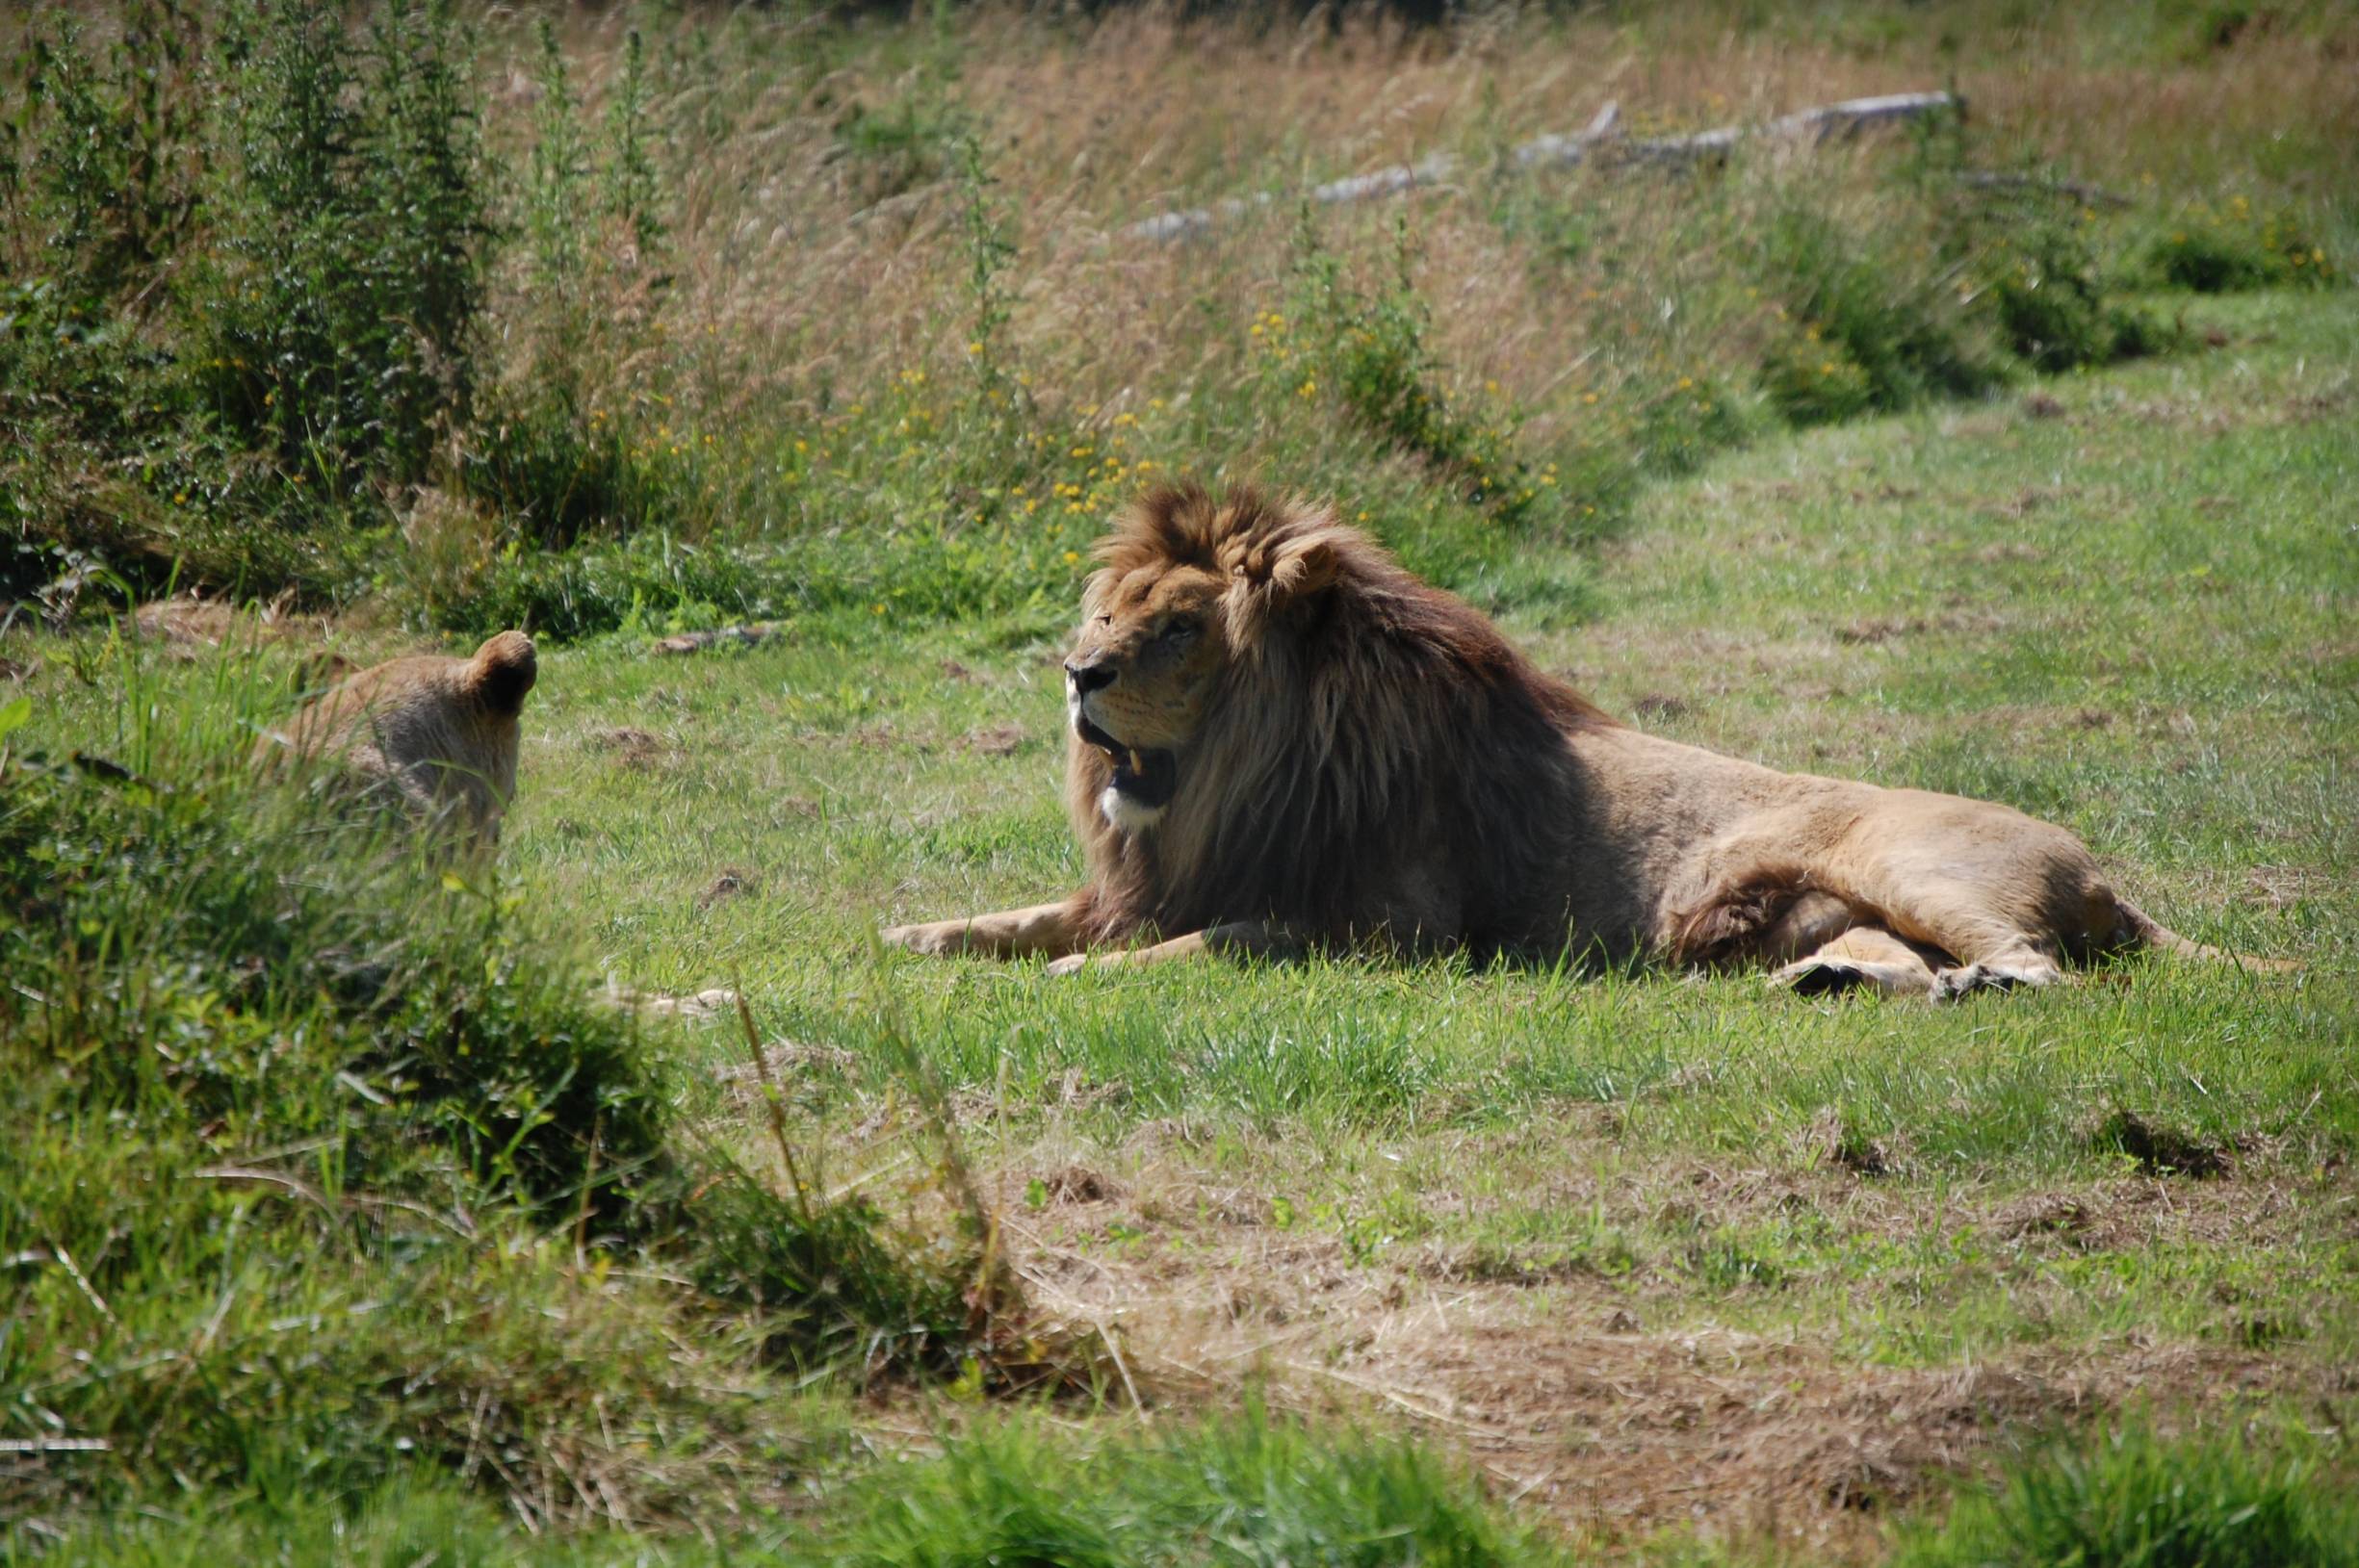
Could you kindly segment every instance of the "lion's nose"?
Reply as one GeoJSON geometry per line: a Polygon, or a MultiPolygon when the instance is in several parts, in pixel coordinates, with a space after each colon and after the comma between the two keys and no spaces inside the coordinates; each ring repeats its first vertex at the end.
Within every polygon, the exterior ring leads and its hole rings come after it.
{"type": "Polygon", "coordinates": [[[1068,660],[1063,667],[1076,694],[1084,695],[1111,684],[1116,679],[1117,671],[1109,662],[1093,658],[1077,662],[1068,660]]]}

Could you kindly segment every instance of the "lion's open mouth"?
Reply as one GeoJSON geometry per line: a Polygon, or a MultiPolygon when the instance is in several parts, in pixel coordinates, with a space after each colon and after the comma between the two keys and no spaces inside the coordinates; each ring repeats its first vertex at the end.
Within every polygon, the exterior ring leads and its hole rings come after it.
{"type": "Polygon", "coordinates": [[[1076,715],[1076,732],[1082,741],[1105,754],[1112,765],[1111,785],[1127,797],[1149,809],[1167,806],[1177,789],[1177,759],[1171,750],[1124,746],[1083,715],[1076,715]]]}

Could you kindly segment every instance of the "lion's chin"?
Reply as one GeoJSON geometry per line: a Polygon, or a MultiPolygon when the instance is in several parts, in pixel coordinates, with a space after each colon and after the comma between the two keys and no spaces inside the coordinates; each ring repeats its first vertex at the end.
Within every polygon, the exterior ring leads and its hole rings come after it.
{"type": "Polygon", "coordinates": [[[1161,820],[1167,808],[1162,804],[1149,804],[1114,785],[1110,784],[1099,793],[1099,810],[1105,820],[1119,832],[1134,835],[1151,830],[1161,820]]]}

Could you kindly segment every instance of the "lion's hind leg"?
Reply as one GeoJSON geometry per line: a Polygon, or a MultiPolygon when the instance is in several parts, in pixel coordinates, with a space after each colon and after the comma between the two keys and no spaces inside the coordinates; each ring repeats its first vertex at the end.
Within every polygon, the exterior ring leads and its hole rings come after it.
{"type": "Polygon", "coordinates": [[[1770,982],[1803,995],[1832,994],[1856,990],[1873,990],[1886,994],[1931,998],[1937,994],[1944,955],[1915,945],[1876,925],[1854,926],[1810,953],[1772,972],[1770,982]]]}

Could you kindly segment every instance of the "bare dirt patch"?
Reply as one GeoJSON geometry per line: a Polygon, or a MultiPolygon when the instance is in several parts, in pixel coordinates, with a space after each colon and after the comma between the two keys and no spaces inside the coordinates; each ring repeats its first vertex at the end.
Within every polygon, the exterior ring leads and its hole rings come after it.
{"type": "Polygon", "coordinates": [[[1012,756],[1023,747],[1027,733],[1022,725],[1013,722],[974,729],[962,737],[959,748],[975,755],[1001,758],[1012,756]]]}
{"type": "Polygon", "coordinates": [[[709,910],[715,905],[752,890],[759,884],[757,874],[748,868],[733,866],[721,869],[696,899],[699,910],[709,910]]]}
{"type": "Polygon", "coordinates": [[[590,736],[592,745],[613,754],[617,763],[625,768],[642,770],[652,766],[678,749],[672,743],[653,732],[637,727],[625,726],[601,731],[590,736]]]}
{"type": "MultiPolygon", "coordinates": [[[[1866,1363],[1823,1321],[1755,1333],[1709,1322],[1710,1300],[1672,1281],[1613,1278],[1576,1259],[1527,1268],[1474,1267],[1427,1246],[1369,1253],[1220,1173],[1192,1170],[1185,1139],[1156,1136],[1105,1158],[1016,1168],[1002,1185],[1032,1185],[1035,1206],[1006,1220],[1012,1256],[1036,1304],[1050,1316],[1112,1330],[1150,1397],[1220,1402],[1250,1382],[1287,1406],[1408,1422],[1484,1465],[1504,1488],[1594,1537],[1631,1538],[1678,1525],[1747,1536],[1768,1531],[1840,1555],[1872,1544],[1882,1512],[1924,1496],[2026,1430],[2144,1400],[2169,1406],[2298,1382],[2312,1374],[2261,1353],[2277,1324],[2198,1343],[2160,1342],[2136,1332],[2074,1344],[2009,1345],[1952,1366],[1900,1367],[1866,1363]]],[[[1711,1223],[1801,1207],[1894,1237],[1972,1225],[2009,1253],[2064,1254],[2279,1230],[2299,1216],[2298,1196],[2267,1184],[2118,1179],[2024,1197],[1962,1201],[1865,1177],[1871,1162],[1835,1120],[1812,1128],[1825,1159],[1809,1170],[1724,1170],[1688,1161],[1635,1174],[1620,1200],[1638,1208],[1677,1200],[1711,1223]]]]}

